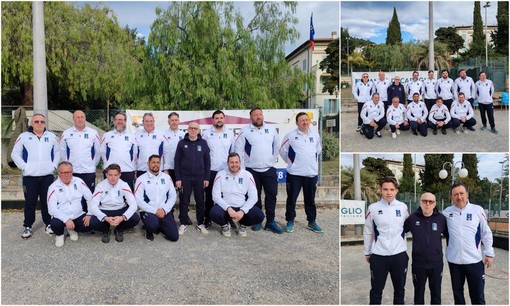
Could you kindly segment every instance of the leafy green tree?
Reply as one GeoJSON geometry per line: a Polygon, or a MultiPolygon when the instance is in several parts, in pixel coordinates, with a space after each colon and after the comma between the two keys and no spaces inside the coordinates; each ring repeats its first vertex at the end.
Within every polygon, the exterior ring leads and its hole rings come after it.
{"type": "Polygon", "coordinates": [[[403,161],[403,173],[402,177],[399,182],[399,192],[401,193],[408,192],[412,192],[414,191],[415,179],[415,175],[413,170],[412,159],[411,154],[404,154],[403,161]]]}
{"type": "Polygon", "coordinates": [[[393,15],[389,23],[387,30],[386,44],[391,45],[401,45],[402,43],[402,37],[400,27],[400,25],[395,6],[394,8],[393,15]]]}
{"type": "Polygon", "coordinates": [[[322,160],[325,161],[329,161],[333,160],[338,159],[339,149],[339,140],[332,135],[332,134],[324,132],[322,136],[322,145],[323,149],[322,152],[322,160]]]}
{"type": "Polygon", "coordinates": [[[335,39],[329,44],[325,51],[327,55],[319,64],[320,69],[325,70],[329,75],[322,90],[323,93],[327,91],[332,96],[339,88],[339,43],[339,39],[335,39]]]}
{"type": "Polygon", "coordinates": [[[386,176],[393,176],[393,174],[391,170],[387,167],[387,164],[385,160],[381,158],[367,157],[362,162],[362,163],[366,170],[367,171],[376,175],[378,179],[379,180],[386,176]]]}
{"type": "Polygon", "coordinates": [[[462,48],[464,44],[464,39],[456,31],[454,27],[439,27],[435,32],[436,37],[435,40],[436,42],[440,42],[446,45],[447,49],[450,54],[454,54],[458,52],[458,50],[462,48]]]}
{"type": "Polygon", "coordinates": [[[172,2],[166,10],[156,9],[157,17],[152,26],[148,41],[148,57],[145,65],[148,81],[152,89],[151,104],[154,109],[200,109],[223,108],[227,109],[248,108],[258,105],[264,108],[289,108],[296,107],[298,101],[304,99],[302,89],[304,84],[312,85],[313,77],[297,69],[291,69],[285,59],[284,45],[286,41],[293,41],[299,36],[294,26],[297,22],[294,16],[297,4],[293,2],[254,2],[255,13],[253,18],[246,22],[239,11],[235,11],[233,2],[172,2]]]}
{"type": "Polygon", "coordinates": [[[481,192],[480,185],[479,186],[480,180],[478,173],[478,160],[476,154],[462,154],[462,163],[464,167],[468,172],[468,176],[464,178],[457,178],[457,180],[465,184],[469,192],[473,194],[477,194],[481,192]]]}
{"type": "MultiPolygon", "coordinates": [[[[379,187],[378,183],[380,178],[375,174],[370,172],[364,168],[360,170],[361,192],[361,198],[369,203],[376,202],[379,198],[379,187]]],[[[342,167],[341,172],[341,199],[354,199],[354,171],[353,167],[342,167]]]]}
{"type": "MultiPolygon", "coordinates": [[[[415,45],[411,52],[411,60],[416,70],[422,69],[427,70],[429,66],[429,58],[428,56],[429,52],[429,48],[428,43],[422,43],[415,45]]],[[[452,65],[450,61],[450,54],[448,51],[448,45],[440,42],[434,42],[434,58],[435,68],[439,70],[446,69],[450,69],[452,65]]]]}
{"type": "Polygon", "coordinates": [[[496,53],[508,56],[509,50],[508,44],[509,30],[509,11],[508,9],[509,5],[509,1],[497,1],[497,12],[496,16],[497,24],[497,30],[491,33],[491,37],[494,44],[494,49],[496,53]]]}
{"type": "Polygon", "coordinates": [[[420,172],[421,189],[425,192],[430,192],[436,194],[436,200],[442,199],[449,202],[449,191],[451,184],[451,180],[449,164],[444,167],[448,172],[448,177],[443,180],[439,178],[439,173],[443,168],[443,164],[447,162],[453,163],[453,154],[424,154],[425,164],[425,169],[420,172]]]}
{"type": "Polygon", "coordinates": [[[467,54],[470,56],[481,56],[485,54],[485,36],[483,30],[483,23],[481,13],[480,5],[480,1],[474,1],[473,20],[473,40],[470,45],[467,54]]]}

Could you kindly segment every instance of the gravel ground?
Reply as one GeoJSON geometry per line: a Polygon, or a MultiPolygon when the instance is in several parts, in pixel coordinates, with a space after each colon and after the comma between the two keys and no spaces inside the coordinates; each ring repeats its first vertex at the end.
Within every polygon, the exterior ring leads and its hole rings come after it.
{"type": "MultiPolygon", "coordinates": [[[[306,218],[303,209],[298,209],[294,233],[278,235],[266,231],[256,232],[248,230],[248,238],[239,238],[234,232],[231,238],[225,238],[220,234],[218,225],[213,225],[209,235],[203,235],[190,227],[177,242],[168,242],[159,234],[152,243],[144,239],[140,224],[132,231],[125,233],[125,242],[117,243],[113,238],[107,245],[100,242],[100,234],[80,234],[80,239],[75,242],[66,237],[64,248],[54,247],[54,238],[44,233],[43,225],[38,211],[33,237],[25,241],[21,239],[23,212],[2,212],[2,285],[1,304],[339,304],[339,216],[337,208],[318,209],[318,222],[325,230],[325,234],[316,234],[306,229],[306,218]]],[[[277,221],[282,225],[284,221],[284,209],[277,209],[277,221]]]]}
{"type": "MultiPolygon", "coordinates": [[[[341,268],[341,304],[369,304],[370,279],[370,272],[369,265],[365,260],[363,254],[363,244],[341,247],[341,255],[342,259],[341,268]]],[[[509,305],[509,281],[508,277],[509,253],[505,250],[494,248],[495,252],[495,256],[493,266],[486,271],[485,300],[488,305],[509,305]]],[[[443,271],[442,292],[442,304],[454,304],[449,270],[447,262],[445,258],[443,271]]],[[[406,285],[405,298],[406,304],[413,304],[414,290],[412,280],[411,266],[412,260],[410,257],[409,262],[406,285]]],[[[382,304],[392,304],[393,298],[393,287],[389,275],[383,293],[382,304]]],[[[425,294],[425,304],[430,304],[430,292],[427,284],[425,294]]],[[[467,303],[471,305],[466,282],[464,290],[467,303]]],[[[412,241],[408,241],[408,254],[411,258],[412,241]]],[[[445,249],[445,239],[443,239],[443,249],[445,249]]]]}
{"type": "Polygon", "coordinates": [[[483,152],[507,152],[509,147],[509,123],[508,110],[497,110],[495,112],[496,129],[500,132],[496,135],[488,131],[480,131],[481,125],[479,110],[476,110],[475,118],[477,121],[474,132],[468,131],[468,134],[455,134],[451,128],[447,130],[448,135],[442,135],[439,130],[437,135],[433,135],[430,128],[426,137],[412,135],[412,131],[404,131],[395,139],[391,138],[391,131],[382,129],[382,138],[375,137],[370,140],[356,132],[357,122],[357,112],[347,111],[342,111],[341,116],[341,152],[420,152],[424,153],[435,152],[474,152],[478,153],[483,152]]]}

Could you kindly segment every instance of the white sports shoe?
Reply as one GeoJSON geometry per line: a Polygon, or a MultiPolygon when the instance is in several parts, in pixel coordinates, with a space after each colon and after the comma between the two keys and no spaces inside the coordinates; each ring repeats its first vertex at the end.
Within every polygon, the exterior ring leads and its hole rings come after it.
{"type": "Polygon", "coordinates": [[[397,138],[397,134],[396,133],[392,133],[392,138],[395,138],[393,139],[397,138]]]}
{"type": "Polygon", "coordinates": [[[231,237],[230,224],[228,223],[222,226],[222,235],[226,237],[231,237]]]}
{"type": "Polygon", "coordinates": [[[48,224],[45,229],[45,232],[50,235],[54,235],[54,233],[51,228],[51,226],[52,225],[48,224]]]}
{"type": "Polygon", "coordinates": [[[66,231],[68,231],[70,238],[73,241],[77,241],[78,239],[78,234],[75,230],[71,230],[69,229],[66,231]]]}
{"type": "Polygon", "coordinates": [[[400,129],[396,129],[396,134],[399,135],[400,135],[400,129]]]}
{"type": "Polygon", "coordinates": [[[60,235],[56,236],[55,241],[55,246],[58,247],[62,247],[64,244],[65,237],[63,233],[62,235],[60,235]]]}
{"type": "Polygon", "coordinates": [[[179,235],[183,235],[184,233],[187,229],[187,225],[181,224],[178,231],[179,233],[179,235]]]}
{"type": "Polygon", "coordinates": [[[196,226],[196,229],[202,233],[203,234],[208,234],[209,232],[206,228],[204,224],[199,224],[201,225],[196,226]]]}

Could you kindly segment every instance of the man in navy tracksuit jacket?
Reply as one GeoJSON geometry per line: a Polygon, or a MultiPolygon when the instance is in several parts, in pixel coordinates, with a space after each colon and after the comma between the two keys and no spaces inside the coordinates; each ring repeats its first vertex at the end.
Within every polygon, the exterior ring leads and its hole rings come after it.
{"type": "Polygon", "coordinates": [[[180,235],[184,234],[188,225],[192,224],[188,214],[188,208],[192,191],[194,191],[196,206],[197,230],[204,234],[208,232],[204,224],[205,213],[204,190],[209,184],[210,174],[210,151],[206,140],[202,139],[200,133],[200,128],[198,122],[191,122],[188,126],[188,132],[183,139],[178,142],[174,160],[174,166],[176,181],[176,187],[181,190],[182,194],[179,205],[179,219],[181,223],[179,230],[180,235]]]}
{"type": "Polygon", "coordinates": [[[404,222],[404,232],[411,232],[413,236],[412,251],[412,270],[414,289],[414,304],[424,304],[425,285],[428,278],[429,281],[429,287],[431,295],[431,304],[441,304],[441,287],[443,264],[442,235],[446,237],[448,235],[446,222],[446,218],[437,210],[435,196],[431,193],[424,193],[421,197],[420,207],[404,222]]]}

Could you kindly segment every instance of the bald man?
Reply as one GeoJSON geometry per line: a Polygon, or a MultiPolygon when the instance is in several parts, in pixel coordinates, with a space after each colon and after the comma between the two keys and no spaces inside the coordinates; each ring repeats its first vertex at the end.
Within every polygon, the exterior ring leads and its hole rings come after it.
{"type": "Polygon", "coordinates": [[[441,304],[441,287],[443,264],[442,236],[448,236],[446,218],[440,213],[436,207],[436,197],[431,193],[427,192],[421,195],[420,205],[415,212],[411,214],[404,224],[404,232],[411,232],[413,237],[412,250],[412,270],[414,290],[414,304],[424,304],[425,285],[428,278],[431,297],[431,304],[441,304]]]}

